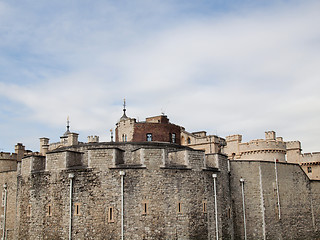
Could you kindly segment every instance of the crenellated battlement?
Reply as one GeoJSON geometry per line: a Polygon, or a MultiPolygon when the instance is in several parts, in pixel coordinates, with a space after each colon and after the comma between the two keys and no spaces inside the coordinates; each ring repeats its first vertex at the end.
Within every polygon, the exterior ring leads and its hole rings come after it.
{"type": "Polygon", "coordinates": [[[17,161],[17,154],[15,153],[4,152],[0,152],[0,160],[12,160],[17,161]]]}
{"type": "Polygon", "coordinates": [[[287,143],[286,141],[286,146],[287,150],[298,150],[300,149],[301,151],[301,142],[299,141],[288,141],[287,143]]]}
{"type": "Polygon", "coordinates": [[[238,134],[234,135],[231,135],[226,137],[226,140],[227,142],[236,141],[240,143],[241,143],[242,139],[242,135],[238,134]]]}
{"type": "Polygon", "coordinates": [[[58,149],[47,153],[46,156],[34,155],[23,158],[22,162],[21,171],[22,175],[27,175],[35,171],[60,171],[72,168],[84,168],[104,170],[121,167],[130,168],[148,168],[152,169],[171,168],[178,168],[189,169],[199,171],[205,168],[212,168],[218,166],[217,159],[219,154],[211,154],[217,157],[205,158],[204,151],[194,150],[187,147],[176,147],[176,145],[154,143],[146,144],[141,144],[137,145],[128,143],[118,144],[110,144],[102,143],[98,145],[85,144],[77,148],[58,149]]]}
{"type": "Polygon", "coordinates": [[[88,143],[98,143],[99,141],[99,136],[88,136],[87,139],[88,139],[88,143]]]}
{"type": "Polygon", "coordinates": [[[249,142],[245,143],[241,143],[239,144],[239,148],[240,152],[250,152],[270,150],[275,150],[282,151],[286,152],[286,146],[285,142],[282,141],[270,140],[256,139],[258,140],[253,140],[249,142]]]}
{"type": "Polygon", "coordinates": [[[307,153],[301,154],[301,161],[307,163],[316,162],[320,162],[320,152],[313,152],[311,153],[307,153]]]}
{"type": "Polygon", "coordinates": [[[282,137],[276,137],[275,131],[265,131],[265,139],[257,139],[242,143],[242,135],[232,135],[226,137],[227,145],[224,149],[224,151],[230,159],[244,159],[248,160],[257,159],[265,161],[273,161],[274,159],[278,159],[278,161],[286,161],[285,157],[286,153],[286,143],[284,142],[282,137]]]}

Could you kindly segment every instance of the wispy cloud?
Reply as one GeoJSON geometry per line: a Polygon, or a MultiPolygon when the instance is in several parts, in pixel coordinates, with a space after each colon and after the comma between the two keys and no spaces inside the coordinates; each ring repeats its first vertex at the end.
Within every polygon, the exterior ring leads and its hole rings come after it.
{"type": "MultiPolygon", "coordinates": [[[[60,4],[54,2],[49,5],[23,5],[19,7],[0,1],[0,51],[1,74],[0,87],[0,101],[5,108],[14,104],[19,107],[12,110],[24,126],[14,133],[13,141],[26,134],[33,134],[22,130],[35,122],[49,126],[42,135],[52,137],[59,126],[63,127],[66,115],[71,115],[73,129],[84,135],[99,134],[103,140],[107,139],[108,129],[112,127],[121,115],[121,101],[123,97],[128,98],[128,115],[142,119],[147,116],[160,113],[161,109],[167,113],[173,122],[184,126],[190,131],[202,129],[224,136],[241,132],[246,139],[262,137],[265,130],[275,130],[287,140],[302,139],[304,149],[319,150],[320,146],[317,142],[317,136],[320,132],[319,121],[320,98],[316,91],[320,88],[320,54],[319,3],[315,1],[301,2],[272,2],[263,6],[247,0],[243,6],[221,5],[217,4],[213,6],[208,2],[196,6],[189,2],[182,6],[176,2],[165,1],[126,3],[125,7],[118,4],[101,1],[92,4],[84,3],[60,4]]],[[[13,132],[4,129],[15,129],[11,124],[2,120],[3,127],[2,133],[4,138],[13,132]]],[[[39,129],[34,131],[34,141],[28,140],[24,143],[36,149],[39,129]]]]}

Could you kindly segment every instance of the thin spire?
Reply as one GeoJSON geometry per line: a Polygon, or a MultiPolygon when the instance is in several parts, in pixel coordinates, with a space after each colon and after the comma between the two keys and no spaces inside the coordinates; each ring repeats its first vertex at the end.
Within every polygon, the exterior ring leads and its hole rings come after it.
{"type": "Polygon", "coordinates": [[[124,98],[123,109],[123,116],[121,117],[121,121],[123,119],[127,119],[128,117],[126,115],[126,101],[124,98]]]}
{"type": "Polygon", "coordinates": [[[66,136],[64,137],[68,136],[69,132],[70,134],[70,126],[69,115],[67,118],[67,124],[66,129],[67,129],[63,136],[66,136]]]}
{"type": "Polygon", "coordinates": [[[69,132],[70,126],[69,115],[67,118],[67,132],[69,132]]]}

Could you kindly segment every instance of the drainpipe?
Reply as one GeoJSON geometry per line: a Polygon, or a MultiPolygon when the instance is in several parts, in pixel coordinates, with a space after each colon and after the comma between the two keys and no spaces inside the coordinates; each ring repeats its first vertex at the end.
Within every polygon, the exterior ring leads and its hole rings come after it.
{"type": "Polygon", "coordinates": [[[72,240],[72,211],[73,195],[73,184],[74,174],[70,172],[68,177],[70,181],[70,193],[69,202],[70,200],[69,205],[69,240],[72,240]]]}
{"type": "Polygon", "coordinates": [[[7,185],[6,182],[3,186],[4,190],[4,195],[5,193],[4,200],[4,214],[3,219],[4,217],[3,224],[3,230],[2,239],[5,240],[6,234],[6,218],[7,202],[7,185]]]}
{"type": "Polygon", "coordinates": [[[245,202],[244,187],[244,179],[242,178],[240,178],[240,181],[242,193],[242,198],[243,212],[244,228],[244,239],[247,240],[246,224],[246,220],[245,207],[245,202]]]}
{"type": "Polygon", "coordinates": [[[217,204],[217,195],[216,184],[217,174],[212,174],[212,175],[214,182],[214,191],[215,207],[215,215],[216,231],[216,240],[220,239],[219,238],[218,220],[217,204]]]}
{"type": "Polygon", "coordinates": [[[121,181],[121,240],[125,239],[124,238],[124,179],[125,173],[124,171],[120,171],[121,181]]]}
{"type": "Polygon", "coordinates": [[[278,181],[277,166],[277,159],[275,159],[275,169],[276,183],[277,197],[278,213],[279,221],[281,218],[281,214],[280,201],[279,190],[278,181]]]}

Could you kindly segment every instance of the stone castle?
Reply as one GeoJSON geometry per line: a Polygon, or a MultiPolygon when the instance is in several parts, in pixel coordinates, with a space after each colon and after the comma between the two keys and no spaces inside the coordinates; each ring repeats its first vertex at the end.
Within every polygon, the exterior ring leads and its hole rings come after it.
{"type": "Polygon", "coordinates": [[[125,107],[123,115],[116,125],[114,140],[112,135],[110,142],[100,142],[98,136],[88,136],[88,143],[78,142],[78,134],[70,131],[68,122],[66,131],[60,138],[59,143],[50,143],[49,138],[40,138],[40,152],[27,151],[21,142],[15,146],[15,153],[0,153],[0,181],[2,189],[0,233],[3,239],[166,239],[195,240],[212,239],[320,239],[320,186],[318,168],[320,160],[318,153],[302,154],[300,142],[286,142],[273,131],[268,131],[265,138],[242,143],[242,135],[234,135],[224,138],[213,135],[208,135],[203,131],[189,133],[182,127],[171,123],[165,115],[147,118],[143,123],[127,116],[125,107]]]}

